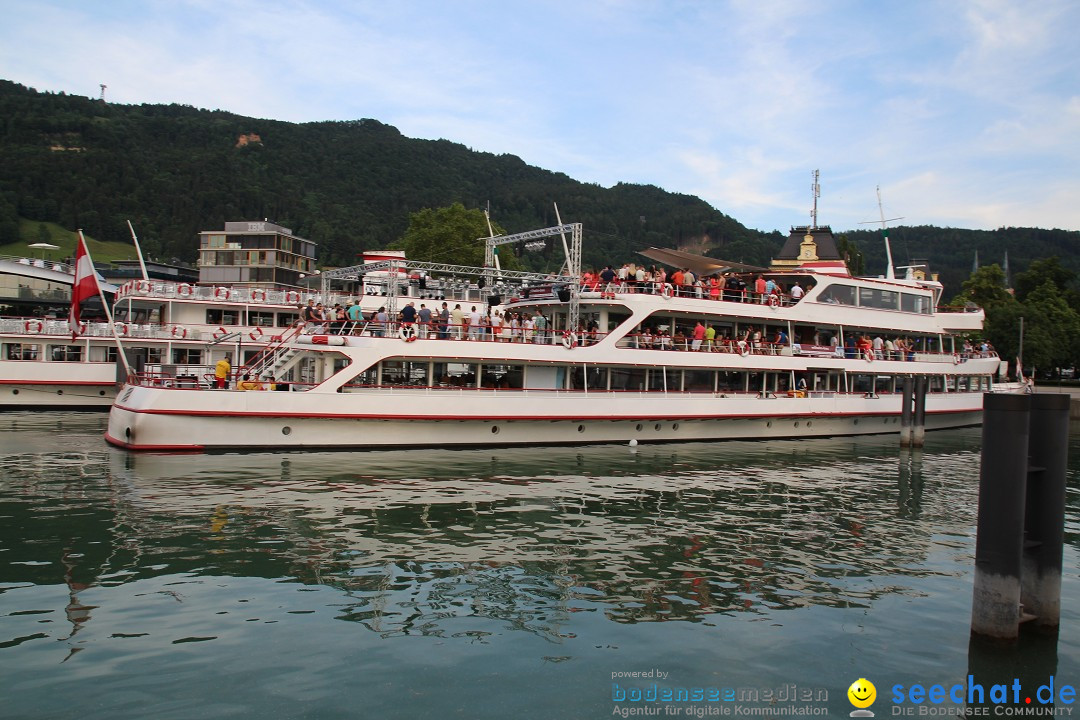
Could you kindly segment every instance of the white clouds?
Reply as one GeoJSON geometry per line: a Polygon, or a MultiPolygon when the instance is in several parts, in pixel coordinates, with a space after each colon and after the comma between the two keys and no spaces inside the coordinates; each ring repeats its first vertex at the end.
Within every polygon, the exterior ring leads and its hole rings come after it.
{"type": "Polygon", "coordinates": [[[920,0],[900,4],[773,2],[650,2],[619,0],[586,3],[469,1],[392,3],[291,0],[185,0],[96,4],[43,0],[11,9],[0,32],[2,76],[41,89],[94,95],[103,81],[113,102],[176,102],[292,121],[371,117],[396,126],[408,136],[449,139],[488,152],[517,154],[529,162],[593,183],[639,182],[699,195],[750,227],[783,229],[808,219],[810,172],[822,169],[822,221],[844,229],[876,216],[875,184],[908,222],[971,227],[1034,225],[1080,228],[1077,172],[1080,123],[1080,57],[1071,35],[1080,22],[1080,6],[1065,0],[1018,5],[1004,0],[976,0],[959,5],[920,0]]]}

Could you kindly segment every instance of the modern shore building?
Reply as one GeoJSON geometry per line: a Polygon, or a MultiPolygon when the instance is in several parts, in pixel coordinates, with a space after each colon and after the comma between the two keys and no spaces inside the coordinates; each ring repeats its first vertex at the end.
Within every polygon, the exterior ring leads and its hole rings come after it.
{"type": "Polygon", "coordinates": [[[270,289],[300,288],[302,278],[315,272],[315,242],[293,235],[292,230],[267,221],[257,222],[226,222],[224,231],[200,231],[199,284],[270,289]]]}

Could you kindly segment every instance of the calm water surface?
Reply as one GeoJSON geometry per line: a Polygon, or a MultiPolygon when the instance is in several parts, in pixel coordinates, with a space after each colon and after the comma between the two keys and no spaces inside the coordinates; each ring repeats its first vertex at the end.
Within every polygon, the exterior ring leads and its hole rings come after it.
{"type": "MultiPolygon", "coordinates": [[[[614,687],[799,688],[828,695],[819,705],[832,716],[848,716],[847,687],[862,676],[878,685],[878,717],[889,716],[886,699],[893,684],[954,684],[972,672],[1080,685],[1078,548],[1080,436],[1072,435],[1061,634],[1056,640],[1030,638],[1013,650],[968,648],[980,440],[979,429],[930,434],[925,452],[899,451],[896,438],[554,449],[209,455],[131,455],[103,444],[104,414],[0,414],[0,718],[612,718],[614,687]],[[664,679],[613,679],[613,673],[666,672],[664,679]]],[[[688,718],[691,706],[673,707],[688,718]]]]}

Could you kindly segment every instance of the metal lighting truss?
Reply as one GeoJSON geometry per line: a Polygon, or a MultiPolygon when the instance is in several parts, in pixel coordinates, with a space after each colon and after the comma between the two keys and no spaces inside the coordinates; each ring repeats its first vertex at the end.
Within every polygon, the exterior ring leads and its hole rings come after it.
{"type": "MultiPolygon", "coordinates": [[[[357,280],[366,273],[385,271],[394,279],[401,271],[420,271],[450,275],[476,276],[485,279],[484,295],[488,294],[496,275],[499,281],[542,282],[565,282],[570,293],[568,325],[567,329],[576,331],[580,317],[579,283],[581,268],[582,223],[572,223],[509,235],[485,238],[485,266],[481,268],[469,266],[392,259],[324,271],[320,274],[322,297],[328,297],[330,280],[357,280]],[[571,233],[571,244],[567,247],[568,259],[558,275],[494,269],[494,247],[556,235],[565,236],[566,231],[571,233]]],[[[397,313],[398,282],[392,279],[387,283],[386,310],[390,318],[395,318],[397,313]]]]}

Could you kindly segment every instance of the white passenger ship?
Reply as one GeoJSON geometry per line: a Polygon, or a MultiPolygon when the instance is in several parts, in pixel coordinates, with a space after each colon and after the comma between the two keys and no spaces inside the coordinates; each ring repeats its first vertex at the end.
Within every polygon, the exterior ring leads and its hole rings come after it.
{"type": "MultiPolygon", "coordinates": [[[[357,301],[368,314],[379,309],[389,291],[386,271],[366,278],[362,295],[239,287],[212,286],[155,280],[133,280],[118,287],[99,281],[107,295],[114,297],[113,312],[116,334],[132,368],[139,373],[150,367],[160,380],[176,386],[210,386],[215,363],[229,354],[235,367],[244,363],[298,322],[300,307],[312,299],[331,307],[357,301]]],[[[66,316],[60,317],[0,317],[0,410],[108,410],[126,374],[112,327],[106,322],[85,322],[73,340],[66,316]]],[[[9,295],[54,306],[69,303],[73,272],[67,264],[11,257],[0,259],[0,281],[9,295]]],[[[448,289],[399,274],[398,295],[426,303],[448,289]]],[[[450,296],[463,301],[470,299],[469,290],[463,287],[450,296]]],[[[473,287],[471,298],[479,302],[479,292],[473,287]]],[[[376,256],[395,256],[385,250],[376,256]]]]}
{"type": "MultiPolygon", "coordinates": [[[[926,429],[950,428],[981,423],[982,393],[992,390],[1003,363],[995,356],[974,356],[963,351],[963,338],[981,332],[983,311],[952,311],[939,307],[942,285],[931,278],[879,279],[851,277],[841,263],[817,256],[814,241],[832,240],[827,228],[812,228],[803,238],[798,259],[761,273],[711,259],[665,251],[650,254],[701,274],[726,272],[729,289],[743,276],[753,289],[758,273],[784,290],[762,297],[753,291],[728,291],[714,297],[655,283],[617,282],[579,286],[580,268],[571,260],[564,275],[546,277],[481,269],[496,317],[545,317],[546,330],[513,330],[396,323],[358,329],[347,335],[289,333],[239,372],[279,378],[271,390],[211,390],[164,387],[151,374],[129,379],[112,408],[107,433],[108,442],[133,450],[206,450],[575,444],[838,436],[899,431],[902,379],[921,376],[927,378],[926,429]],[[712,343],[690,340],[699,323],[716,331],[712,343]],[[845,348],[854,337],[865,338],[879,349],[845,348]],[[797,282],[806,293],[795,302],[789,293],[797,282]]],[[[581,256],[579,223],[492,240],[507,243],[555,233],[574,233],[572,258],[581,256]]],[[[341,269],[336,277],[360,277],[384,265],[341,269]]],[[[465,274],[469,269],[409,262],[409,267],[465,274]]]]}

